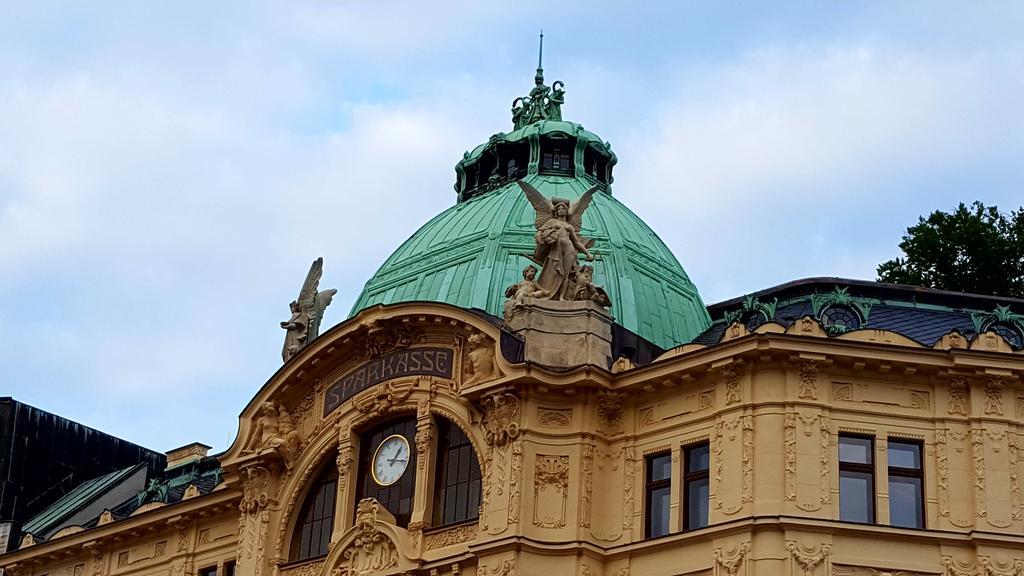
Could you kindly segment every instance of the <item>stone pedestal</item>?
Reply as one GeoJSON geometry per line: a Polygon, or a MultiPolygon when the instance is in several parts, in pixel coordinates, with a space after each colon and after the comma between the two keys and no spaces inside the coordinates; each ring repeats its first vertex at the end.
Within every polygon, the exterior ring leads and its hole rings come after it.
{"type": "Polygon", "coordinates": [[[513,310],[506,326],[525,339],[525,360],[534,363],[554,368],[568,368],[586,365],[593,365],[608,368],[611,363],[611,325],[613,320],[607,311],[592,301],[557,301],[529,298],[525,298],[520,306],[513,310]]]}

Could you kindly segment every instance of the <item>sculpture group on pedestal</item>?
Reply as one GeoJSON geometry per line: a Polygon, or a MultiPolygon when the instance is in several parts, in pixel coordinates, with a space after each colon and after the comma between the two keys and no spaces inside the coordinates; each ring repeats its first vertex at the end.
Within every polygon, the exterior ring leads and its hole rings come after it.
{"type": "Polygon", "coordinates": [[[578,264],[578,255],[582,253],[587,261],[595,259],[589,249],[595,242],[580,235],[583,214],[589,205],[598,187],[591,187],[575,202],[560,198],[549,199],[529,184],[520,180],[519,185],[536,212],[535,252],[528,257],[541,267],[539,279],[534,280],[538,270],[533,266],[527,266],[523,272],[523,281],[509,287],[506,291],[507,302],[504,310],[506,321],[515,309],[522,305],[524,298],[533,298],[564,301],[582,301],[591,300],[604,307],[612,306],[607,294],[602,288],[592,285],[593,267],[578,264]]]}

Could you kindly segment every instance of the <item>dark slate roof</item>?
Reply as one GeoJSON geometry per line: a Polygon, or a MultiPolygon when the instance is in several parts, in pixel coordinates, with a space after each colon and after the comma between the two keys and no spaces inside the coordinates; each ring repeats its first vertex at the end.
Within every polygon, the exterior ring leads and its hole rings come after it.
{"type": "Polygon", "coordinates": [[[180,502],[189,485],[194,484],[198,489],[201,496],[210,492],[220,484],[222,479],[222,471],[216,458],[208,457],[198,461],[169,469],[160,477],[150,479],[146,489],[111,510],[113,517],[119,519],[129,516],[144,505],[153,502],[160,502],[170,505],[180,502]]]}
{"type": "Polygon", "coordinates": [[[795,281],[708,306],[714,324],[694,339],[694,343],[712,345],[719,342],[728,325],[737,319],[744,321],[755,310],[770,310],[774,304],[774,315],[768,319],[787,327],[804,316],[813,316],[834,336],[846,331],[841,327],[830,326],[822,314],[831,306],[847,307],[858,316],[861,329],[880,329],[899,333],[927,347],[934,346],[944,335],[956,330],[969,339],[993,326],[1000,326],[1019,339],[1010,342],[1015,349],[1020,349],[1024,339],[1024,300],[1002,297],[936,290],[927,288],[839,278],[812,278],[795,281]]]}

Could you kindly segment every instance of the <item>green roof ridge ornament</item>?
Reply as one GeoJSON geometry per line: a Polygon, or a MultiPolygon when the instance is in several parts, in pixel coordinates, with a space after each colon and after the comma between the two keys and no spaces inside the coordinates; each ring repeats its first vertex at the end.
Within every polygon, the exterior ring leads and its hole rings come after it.
{"type": "Polygon", "coordinates": [[[981,333],[987,331],[993,326],[997,324],[1012,326],[1024,332],[1024,316],[1012,312],[1008,305],[997,305],[993,311],[985,312],[971,311],[971,318],[975,328],[976,332],[981,333]]]}
{"type": "Polygon", "coordinates": [[[541,120],[562,121],[561,107],[565,100],[564,82],[556,81],[549,87],[545,84],[542,64],[543,48],[543,31],[541,31],[537,70],[535,76],[535,86],[527,96],[519,97],[514,100],[512,106],[513,128],[517,130],[541,120]]]}

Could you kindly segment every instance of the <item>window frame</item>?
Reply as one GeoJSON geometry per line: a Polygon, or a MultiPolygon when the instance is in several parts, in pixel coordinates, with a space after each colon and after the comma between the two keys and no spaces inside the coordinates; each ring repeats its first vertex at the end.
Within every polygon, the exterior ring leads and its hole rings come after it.
{"type": "Polygon", "coordinates": [[[333,458],[323,465],[322,470],[308,486],[303,498],[293,527],[288,557],[288,563],[301,563],[325,557],[329,552],[329,545],[337,522],[338,474],[336,467],[332,466],[333,458]],[[313,525],[319,521],[322,538],[323,523],[329,520],[330,527],[322,554],[303,556],[303,532],[308,524],[310,528],[310,546],[313,537],[312,530],[313,525]],[[307,521],[307,517],[315,511],[316,501],[321,491],[325,493],[325,500],[323,504],[324,515],[307,521]],[[331,494],[330,506],[327,506],[326,495],[331,494]]]}
{"type": "Polygon", "coordinates": [[[877,481],[875,467],[877,458],[875,458],[876,440],[874,435],[851,433],[839,433],[837,439],[837,448],[836,453],[838,465],[840,486],[839,495],[839,520],[858,524],[873,525],[878,523],[877,508],[877,481]],[[842,482],[843,472],[851,472],[869,475],[870,485],[868,490],[869,510],[869,520],[864,522],[842,518],[842,482]],[[870,447],[868,453],[870,457],[870,463],[844,462],[841,457],[841,445],[844,438],[868,440],[870,447]]]}
{"type": "MultiPolygon", "coordinates": [[[[456,424],[446,419],[438,418],[433,424],[437,432],[437,441],[434,447],[435,453],[435,478],[432,517],[432,527],[452,526],[468,522],[479,520],[479,511],[483,490],[482,470],[477,452],[469,435],[456,424]],[[469,450],[469,457],[464,463],[475,467],[470,469],[467,481],[449,481],[448,472],[451,453],[462,451],[466,448],[469,450]],[[464,483],[468,499],[465,518],[445,519],[446,510],[444,509],[450,490],[454,489],[456,493],[455,498],[459,498],[459,487],[464,483]],[[452,446],[452,437],[461,436],[464,441],[452,446]],[[475,507],[470,505],[473,500],[473,486],[476,482],[475,507]]],[[[464,461],[460,458],[457,468],[459,471],[464,461]]]]}
{"type": "Polygon", "coordinates": [[[652,495],[656,490],[667,489],[671,500],[671,484],[672,478],[671,451],[664,451],[645,455],[644,496],[644,539],[651,539],[671,535],[671,505],[669,501],[669,524],[666,528],[664,534],[652,535],[653,519],[652,509],[653,501],[652,495]],[[657,459],[667,457],[669,461],[669,472],[667,477],[659,480],[652,480],[654,463],[657,459]]]}
{"type": "Polygon", "coordinates": [[[921,440],[905,438],[888,438],[886,451],[889,492],[890,518],[889,522],[892,526],[892,509],[893,503],[891,486],[893,477],[902,478],[910,478],[918,480],[920,488],[918,495],[918,526],[896,526],[901,528],[920,529],[926,529],[926,507],[924,467],[924,459],[925,455],[924,444],[921,440]],[[917,469],[894,466],[890,463],[889,455],[893,443],[916,446],[919,465],[917,469]]]}
{"type": "Polygon", "coordinates": [[[690,525],[689,511],[689,494],[691,485],[695,482],[704,479],[707,483],[708,493],[710,497],[710,475],[711,461],[710,442],[702,441],[682,446],[683,455],[682,482],[682,531],[689,531],[697,530],[710,527],[710,499],[708,498],[709,517],[704,525],[695,527],[690,525]],[[692,452],[702,447],[708,451],[708,467],[692,472],[688,471],[692,452]]]}

